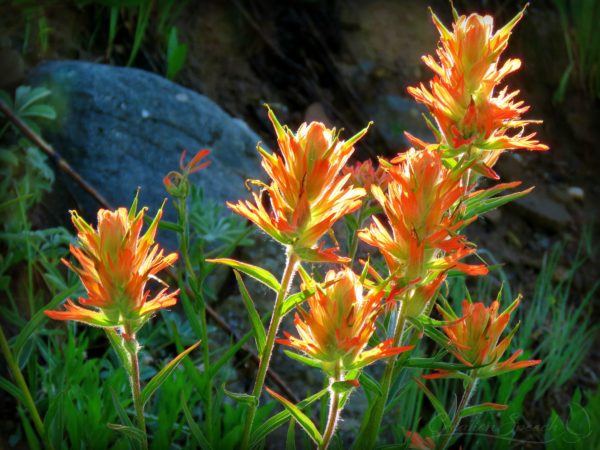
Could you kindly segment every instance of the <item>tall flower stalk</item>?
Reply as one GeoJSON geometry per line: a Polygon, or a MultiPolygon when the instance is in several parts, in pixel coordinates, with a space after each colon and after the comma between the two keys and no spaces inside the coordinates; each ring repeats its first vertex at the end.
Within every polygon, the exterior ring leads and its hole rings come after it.
{"type": "MultiPolygon", "coordinates": [[[[520,101],[513,101],[519,91],[507,94],[507,88],[495,92],[504,77],[520,67],[520,60],[510,59],[501,65],[498,59],[506,47],[512,29],[523,16],[522,11],[502,29],[494,33],[492,17],[473,14],[468,17],[460,16],[453,9],[455,21],[452,31],[448,30],[433,13],[431,17],[441,36],[437,57],[425,56],[422,61],[435,72],[428,88],[424,84],[407,90],[429,109],[435,123],[428,123],[435,135],[436,142],[428,143],[407,134],[415,148],[397,157],[387,169],[391,179],[386,192],[374,185],[373,194],[382,206],[388,221],[388,227],[375,217],[371,226],[360,233],[361,240],[381,250],[391,275],[397,279],[399,304],[393,329],[394,345],[402,343],[407,318],[415,319],[424,312],[428,314],[448,270],[459,270],[468,275],[483,275],[487,273],[485,266],[464,264],[460,260],[476,251],[460,232],[480,214],[528,192],[505,195],[494,205],[487,200],[518,183],[501,184],[485,190],[475,191],[477,177],[481,175],[494,179],[499,178],[492,168],[502,153],[512,149],[543,150],[549,148],[534,139],[535,133],[523,135],[525,126],[539,121],[523,120],[521,115],[529,109],[520,101]]],[[[374,403],[361,428],[356,448],[373,448],[376,442],[396,367],[396,358],[390,358],[381,381],[383,394],[374,403]]]]}
{"type": "MultiPolygon", "coordinates": [[[[299,335],[298,339],[286,332],[286,339],[279,339],[278,343],[298,349],[306,355],[304,360],[321,369],[330,381],[329,388],[330,403],[328,416],[321,442],[318,442],[320,449],[327,449],[335,432],[338,421],[342,411],[342,395],[360,384],[355,378],[348,378],[348,372],[359,370],[381,359],[392,357],[412,349],[412,347],[394,347],[391,339],[383,341],[373,348],[366,349],[369,341],[375,332],[377,320],[385,306],[383,302],[384,292],[380,289],[371,289],[365,295],[362,281],[351,269],[344,269],[339,272],[329,271],[322,285],[317,286],[314,294],[308,298],[309,311],[305,311],[302,307],[298,307],[294,323],[299,335]]],[[[316,285],[313,279],[305,279],[304,290],[316,285]]]]}
{"type": "MultiPolygon", "coordinates": [[[[276,297],[264,347],[259,350],[260,362],[252,393],[255,401],[248,405],[241,447],[248,448],[255,416],[282,316],[283,303],[300,261],[344,263],[350,260],[337,254],[337,248],[324,249],[322,238],[340,218],[357,210],[361,205],[361,199],[365,194],[364,189],[349,186],[350,174],[340,174],[354,150],[354,145],[367,131],[367,127],[347,141],[341,140],[337,131],[317,122],[301,125],[296,133],[281,125],[273,112],[269,107],[268,115],[276,133],[280,154],[267,152],[260,144],[257,148],[262,157],[262,166],[271,179],[269,185],[254,179],[250,183],[261,188],[261,194],[253,193],[254,202],[246,201],[227,204],[232,210],[250,220],[285,248],[286,264],[276,297]],[[269,200],[270,212],[261,197],[264,193],[269,200]]],[[[221,259],[213,262],[227,262],[221,259]]]]}
{"type": "Polygon", "coordinates": [[[46,316],[58,320],[72,320],[104,328],[109,339],[129,376],[138,427],[142,433],[142,448],[147,450],[148,444],[141,387],[139,360],[138,356],[140,347],[136,333],[157,310],[175,305],[178,291],[167,293],[168,287],[163,288],[153,299],[149,300],[150,293],[146,288],[147,282],[159,272],[177,261],[177,254],[173,253],[165,255],[154,239],[162,213],[161,207],[145,234],[141,235],[146,207],[137,212],[137,195],[129,211],[125,208],[120,208],[115,211],[101,209],[98,213],[98,225],[96,230],[73,210],[72,221],[78,231],[78,247],[71,244],[70,251],[82,267],[77,267],[64,259],[66,265],[78,274],[88,294],[88,298],[79,298],[79,306],[69,299],[65,306],[67,311],[45,311],[46,316]]]}

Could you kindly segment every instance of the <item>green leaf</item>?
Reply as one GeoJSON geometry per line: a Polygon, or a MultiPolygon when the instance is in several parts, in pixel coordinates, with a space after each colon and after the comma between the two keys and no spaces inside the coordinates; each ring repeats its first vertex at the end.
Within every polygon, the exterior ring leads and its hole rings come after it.
{"type": "Polygon", "coordinates": [[[258,406],[258,400],[255,396],[247,394],[241,393],[236,393],[229,391],[225,388],[225,384],[223,383],[222,388],[225,394],[226,395],[237,402],[249,405],[258,406]]]}
{"type": "MultiPolygon", "coordinates": [[[[158,223],[158,228],[161,229],[169,231],[173,231],[177,233],[181,233],[184,231],[182,226],[176,223],[168,221],[162,220],[158,223]]],[[[145,216],[144,219],[150,219],[150,217],[145,216]]],[[[148,220],[147,223],[150,223],[150,220],[148,220]]]]}
{"type": "Polygon", "coordinates": [[[221,367],[223,367],[245,344],[251,338],[253,334],[252,332],[248,332],[233,345],[227,351],[217,362],[211,363],[210,372],[210,378],[214,377],[221,367]]]}
{"type": "MultiPolygon", "coordinates": [[[[267,420],[267,421],[258,427],[252,434],[250,447],[253,448],[258,446],[268,435],[286,422],[291,416],[290,412],[286,409],[267,420]]],[[[329,392],[327,387],[317,393],[303,400],[296,405],[297,408],[301,410],[318,400],[329,392]]]]}
{"type": "Polygon", "coordinates": [[[184,65],[187,57],[187,52],[188,50],[187,45],[180,43],[177,36],[177,29],[174,25],[170,31],[167,44],[167,71],[166,76],[168,80],[173,80],[178,73],[180,72],[184,65]]]}
{"type": "Polygon", "coordinates": [[[408,359],[402,366],[415,368],[434,369],[439,369],[452,371],[461,370],[471,370],[476,366],[468,366],[464,364],[458,363],[450,363],[439,361],[435,359],[431,358],[420,358],[414,357],[408,359]]]}
{"type": "Polygon", "coordinates": [[[436,397],[433,393],[424,383],[419,380],[415,378],[414,380],[418,386],[424,393],[428,398],[436,411],[440,416],[446,430],[451,430],[451,422],[450,418],[443,405],[436,397]]]}
{"type": "Polygon", "coordinates": [[[379,383],[371,376],[367,372],[362,371],[358,379],[363,387],[370,392],[374,393],[378,396],[382,396],[383,392],[379,383]]]}
{"type": "Polygon", "coordinates": [[[39,441],[35,432],[28,418],[22,408],[18,407],[18,413],[21,419],[21,425],[22,423],[29,447],[28,448],[32,450],[40,450],[41,448],[39,441]]]}
{"type": "MultiPolygon", "coordinates": [[[[114,407],[121,421],[129,428],[135,428],[132,422],[127,413],[119,401],[117,396],[113,388],[109,388],[111,395],[114,407]]],[[[125,433],[125,434],[134,450],[139,447],[141,442],[129,434],[125,433]]]]}
{"type": "Polygon", "coordinates": [[[29,86],[19,86],[15,92],[15,111],[21,116],[35,103],[47,97],[51,94],[51,91],[43,87],[32,88],[29,86]]]}
{"type": "Polygon", "coordinates": [[[345,381],[337,381],[333,383],[332,382],[331,388],[333,391],[339,394],[344,394],[350,391],[351,391],[359,386],[359,384],[358,380],[347,380],[345,381]]]}
{"type": "Polygon", "coordinates": [[[284,316],[288,313],[299,304],[303,303],[309,297],[315,293],[317,287],[311,287],[313,288],[306,289],[300,292],[291,295],[286,298],[283,303],[282,310],[282,316],[284,316]]]}
{"type": "Polygon", "coordinates": [[[314,424],[311,419],[304,414],[301,409],[283,397],[268,388],[265,388],[269,394],[279,401],[290,413],[298,423],[305,431],[318,445],[322,444],[323,440],[321,435],[314,424]]]}
{"type": "Polygon", "coordinates": [[[198,341],[173,359],[164,367],[147,383],[142,392],[142,403],[144,406],[154,393],[170,375],[178,365],[184,357],[188,355],[189,353],[200,345],[200,341],[198,341]]]}
{"type": "Polygon", "coordinates": [[[286,440],[286,450],[296,450],[295,439],[295,422],[292,418],[289,422],[288,430],[286,440]]]}
{"type": "Polygon", "coordinates": [[[21,114],[22,117],[27,117],[42,118],[50,120],[56,119],[56,113],[53,107],[43,104],[36,104],[38,105],[33,105],[23,112],[21,114]]]}
{"type": "Polygon", "coordinates": [[[301,355],[289,350],[284,350],[284,353],[290,358],[307,365],[311,367],[320,368],[322,367],[322,363],[319,360],[302,355],[301,355]]]}
{"type": "Polygon", "coordinates": [[[209,450],[213,448],[198,425],[194,420],[183,393],[182,392],[181,400],[181,404],[184,414],[192,435],[196,441],[200,448],[209,450]]]}
{"type": "Polygon", "coordinates": [[[119,424],[114,424],[108,423],[107,427],[112,430],[117,431],[125,435],[129,438],[134,440],[139,443],[143,441],[145,436],[144,432],[138,428],[134,426],[127,426],[119,424]]]}
{"type": "Polygon", "coordinates": [[[25,400],[21,391],[17,386],[12,383],[7,379],[1,376],[0,377],[0,388],[10,394],[22,404],[25,404],[25,400]]]}
{"type": "Polygon", "coordinates": [[[460,413],[460,417],[462,418],[490,411],[500,411],[508,409],[508,405],[505,405],[493,403],[482,403],[482,404],[471,406],[464,409],[460,413]]]}
{"type": "Polygon", "coordinates": [[[75,292],[79,288],[79,284],[72,286],[54,296],[48,304],[43,308],[37,311],[29,321],[23,328],[16,339],[13,347],[13,351],[17,359],[19,359],[20,354],[25,344],[31,336],[42,329],[42,325],[49,319],[44,313],[44,311],[54,309],[66,298],[75,292]]]}
{"type": "Polygon", "coordinates": [[[234,270],[234,274],[236,278],[242,297],[245,306],[248,314],[253,331],[257,347],[258,354],[262,354],[266,341],[266,334],[260,317],[256,309],[253,301],[238,271],[234,270]]]}
{"type": "Polygon", "coordinates": [[[256,266],[227,258],[219,258],[215,259],[207,259],[206,261],[210,263],[224,264],[248,275],[260,282],[266,286],[277,292],[281,289],[280,284],[275,277],[275,276],[266,270],[256,266]]]}

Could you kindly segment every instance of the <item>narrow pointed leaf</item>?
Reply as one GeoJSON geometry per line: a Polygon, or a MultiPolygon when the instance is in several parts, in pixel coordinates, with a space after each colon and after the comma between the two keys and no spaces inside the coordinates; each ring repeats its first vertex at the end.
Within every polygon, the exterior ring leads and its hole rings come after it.
{"type": "Polygon", "coordinates": [[[234,269],[234,274],[236,278],[244,304],[247,310],[257,346],[258,354],[262,354],[266,341],[266,334],[260,317],[256,309],[253,301],[238,271],[234,269]]]}
{"type": "Polygon", "coordinates": [[[428,398],[436,411],[440,416],[446,430],[451,430],[451,422],[450,418],[443,405],[426,385],[418,379],[414,379],[418,386],[424,393],[428,398]]]}
{"type": "Polygon", "coordinates": [[[323,367],[320,361],[303,355],[298,354],[292,351],[286,350],[284,350],[284,353],[290,358],[307,365],[311,367],[319,368],[323,367]]]}
{"type": "MultiPolygon", "coordinates": [[[[285,423],[291,416],[290,411],[286,409],[267,420],[264,424],[260,425],[253,433],[251,437],[251,448],[257,447],[267,436],[285,423]]],[[[296,405],[297,408],[301,410],[318,400],[329,392],[327,388],[303,400],[296,405]]]]}
{"type": "Polygon", "coordinates": [[[42,324],[50,319],[44,314],[44,311],[54,309],[66,298],[79,289],[79,285],[77,284],[55,295],[45,307],[37,311],[29,321],[23,328],[16,339],[13,348],[13,352],[18,360],[24,345],[32,335],[42,329],[42,324]]]}
{"type": "Polygon", "coordinates": [[[297,305],[302,303],[309,297],[315,293],[316,289],[317,288],[313,287],[291,295],[287,297],[284,301],[282,309],[282,315],[284,316],[297,306],[297,305]]]}
{"type": "Polygon", "coordinates": [[[210,263],[224,264],[248,275],[270,288],[276,292],[280,291],[280,284],[275,277],[275,276],[266,270],[256,266],[227,258],[218,258],[216,259],[207,259],[206,261],[210,263]]]}
{"type": "Polygon", "coordinates": [[[323,440],[321,435],[314,424],[311,419],[304,414],[298,407],[283,397],[277,394],[267,387],[265,387],[268,393],[276,399],[289,411],[292,416],[298,423],[315,442],[319,445],[321,445],[323,440]]]}
{"type": "Polygon", "coordinates": [[[138,428],[134,426],[127,426],[119,424],[114,424],[108,423],[107,427],[112,430],[117,431],[124,434],[130,439],[132,439],[139,443],[143,442],[144,436],[144,432],[138,428]]]}
{"type": "Polygon", "coordinates": [[[485,412],[494,411],[500,411],[508,409],[508,405],[505,405],[493,403],[484,403],[482,404],[476,405],[465,408],[460,414],[461,419],[462,418],[478,414],[485,412]]]}
{"type": "Polygon", "coordinates": [[[378,396],[382,396],[383,392],[379,383],[371,376],[367,372],[362,371],[359,377],[360,384],[365,388],[363,389],[370,391],[378,396]]]}
{"type": "Polygon", "coordinates": [[[196,441],[200,448],[210,450],[213,448],[198,425],[194,420],[191,412],[187,404],[186,400],[182,393],[181,403],[183,412],[189,427],[192,435],[196,441]]]}
{"type": "Polygon", "coordinates": [[[359,380],[346,380],[344,381],[339,381],[335,382],[331,385],[331,389],[335,392],[339,394],[345,394],[360,386],[359,380]]]}
{"type": "Polygon", "coordinates": [[[147,383],[142,392],[142,404],[145,405],[157,389],[162,385],[175,369],[184,357],[188,355],[189,353],[200,345],[200,341],[198,341],[173,359],[164,367],[147,383]]]}
{"type": "Polygon", "coordinates": [[[236,393],[226,390],[224,383],[222,387],[225,394],[226,395],[237,402],[250,405],[254,405],[254,406],[258,405],[258,400],[255,396],[247,394],[241,393],[236,393]]]}

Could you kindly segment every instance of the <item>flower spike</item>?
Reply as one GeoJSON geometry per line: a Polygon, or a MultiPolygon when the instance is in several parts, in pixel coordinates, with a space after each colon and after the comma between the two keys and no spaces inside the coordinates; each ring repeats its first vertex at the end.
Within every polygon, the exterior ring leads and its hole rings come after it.
{"type": "MultiPolygon", "coordinates": [[[[299,307],[294,322],[300,338],[285,333],[287,339],[278,339],[278,343],[296,348],[319,362],[324,371],[331,376],[333,368],[338,366],[345,371],[366,366],[378,360],[410,350],[412,346],[392,347],[392,339],[384,341],[372,349],[365,349],[376,328],[376,320],[382,309],[383,292],[370,291],[363,297],[363,287],[358,276],[348,268],[339,272],[329,271],[326,276],[322,287],[317,288],[315,292],[308,300],[310,309],[308,312],[299,307]]],[[[314,284],[311,279],[304,282],[314,284]]]]}
{"type": "Polygon", "coordinates": [[[48,317],[58,320],[75,320],[94,326],[110,328],[122,327],[129,334],[134,334],[156,310],[176,305],[178,290],[167,294],[167,287],[149,301],[150,292],[145,288],[148,280],[177,260],[177,253],[165,254],[154,240],[163,209],[161,207],[145,234],[141,235],[146,207],[137,212],[137,195],[129,212],[126,208],[120,208],[115,211],[101,209],[98,213],[98,225],[96,231],[75,211],[71,211],[72,221],[78,232],[79,247],[71,244],[70,250],[81,266],[75,266],[66,260],[62,262],[78,274],[88,294],[88,298],[79,298],[79,305],[68,299],[65,305],[66,311],[44,311],[48,317]]]}
{"type": "MultiPolygon", "coordinates": [[[[539,364],[541,360],[514,361],[522,353],[522,349],[517,351],[505,361],[500,360],[508,348],[512,339],[518,328],[513,329],[501,342],[500,338],[510,319],[510,315],[514,312],[520,302],[520,296],[500,314],[498,314],[499,303],[496,299],[488,308],[481,302],[472,303],[467,300],[463,301],[463,316],[457,317],[453,312],[441,307],[437,307],[444,318],[451,323],[442,327],[449,340],[448,349],[454,356],[464,364],[471,367],[480,367],[475,369],[479,378],[488,378],[512,371],[539,364]]],[[[437,370],[437,372],[423,377],[431,379],[452,376],[453,372],[437,370]]]]}
{"type": "Polygon", "coordinates": [[[312,261],[346,262],[345,258],[338,257],[331,251],[323,251],[318,242],[341,217],[358,209],[366,193],[364,189],[347,186],[351,174],[339,175],[354,150],[353,145],[366,134],[368,126],[347,141],[340,140],[336,129],[328,129],[321,123],[313,122],[309,124],[303,123],[295,134],[288,128],[281,125],[272,110],[268,107],[268,116],[274,128],[281,154],[271,154],[259,146],[258,150],[262,157],[262,166],[271,179],[271,183],[266,185],[253,180],[253,184],[262,184],[264,193],[268,196],[271,211],[264,205],[260,196],[253,192],[253,201],[240,201],[236,204],[226,203],[233,211],[249,219],[274,239],[284,245],[292,247],[295,253],[300,256],[305,255],[312,261]]]}

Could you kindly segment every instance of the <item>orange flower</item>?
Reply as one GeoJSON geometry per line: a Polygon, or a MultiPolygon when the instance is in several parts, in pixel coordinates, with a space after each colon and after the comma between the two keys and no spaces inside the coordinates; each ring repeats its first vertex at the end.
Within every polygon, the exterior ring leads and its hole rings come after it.
{"type": "MultiPolygon", "coordinates": [[[[477,369],[477,378],[486,378],[499,375],[503,373],[539,364],[541,360],[532,360],[515,362],[516,358],[521,354],[522,350],[517,351],[505,361],[500,362],[512,339],[517,329],[516,328],[506,337],[502,341],[498,342],[510,319],[510,315],[518,306],[521,298],[517,298],[502,314],[498,315],[499,302],[494,300],[488,308],[481,302],[474,303],[463,301],[463,315],[459,318],[451,311],[438,307],[444,318],[449,324],[442,327],[449,339],[449,349],[454,355],[458,359],[467,366],[484,366],[477,369]]],[[[441,378],[450,376],[452,372],[444,371],[425,376],[425,378],[441,378]]]]}
{"type": "Polygon", "coordinates": [[[342,175],[350,174],[350,182],[356,187],[364,188],[368,195],[373,184],[379,186],[384,190],[385,190],[388,180],[387,174],[381,165],[375,170],[371,160],[367,160],[363,162],[357,162],[353,165],[345,166],[342,171],[342,175]]]}
{"type": "Polygon", "coordinates": [[[393,339],[389,339],[369,350],[364,349],[375,331],[377,318],[382,309],[381,300],[383,292],[370,291],[363,297],[363,287],[358,276],[348,268],[339,272],[329,271],[325,278],[324,287],[319,287],[308,300],[311,311],[307,312],[299,307],[294,320],[300,339],[284,332],[287,339],[279,339],[278,343],[294,347],[320,362],[324,372],[331,373],[338,364],[343,371],[363,367],[380,359],[412,349],[412,347],[392,347],[393,339]]]}
{"type": "Polygon", "coordinates": [[[460,263],[459,259],[476,252],[457,231],[466,224],[460,220],[460,208],[456,207],[457,202],[465,193],[466,189],[461,180],[461,173],[455,173],[445,167],[438,152],[429,150],[417,151],[412,149],[393,160],[398,163],[388,168],[389,179],[387,195],[377,186],[372,186],[372,194],[381,205],[388,220],[391,231],[374,215],[370,228],[359,231],[359,237],[367,243],[378,248],[384,257],[391,275],[395,273],[406,281],[423,277],[428,269],[441,272],[454,268],[471,275],[482,275],[488,272],[485,266],[460,263]]]}
{"type": "Polygon", "coordinates": [[[137,196],[129,212],[124,208],[120,208],[115,211],[100,209],[98,213],[98,225],[96,231],[75,211],[71,211],[72,221],[78,231],[79,248],[71,245],[70,250],[81,266],[79,269],[63,259],[66,265],[78,274],[88,294],[88,299],[79,298],[80,307],[69,299],[66,304],[66,311],[45,311],[46,316],[58,320],[74,320],[101,327],[123,327],[124,332],[131,335],[137,331],[155,310],[175,305],[178,291],[167,293],[167,288],[162,289],[152,300],[148,300],[150,293],[145,287],[148,280],[177,260],[177,254],[173,253],[163,256],[163,250],[153,242],[162,213],[162,206],[145,234],[140,237],[144,219],[145,207],[136,214],[137,196]]]}
{"type": "MultiPolygon", "coordinates": [[[[521,116],[528,110],[523,101],[514,101],[519,91],[508,93],[507,87],[495,92],[504,77],[520,68],[522,62],[518,59],[509,59],[500,65],[500,56],[507,46],[512,29],[523,16],[523,10],[505,26],[494,33],[492,17],[473,14],[459,17],[454,10],[455,18],[452,33],[443,25],[436,15],[432,14],[433,21],[441,35],[440,46],[437,50],[438,61],[431,55],[423,56],[423,62],[436,73],[427,88],[421,83],[420,87],[409,87],[408,91],[418,101],[426,105],[436,120],[442,136],[442,147],[450,156],[468,151],[480,161],[482,171],[492,167],[502,152],[509,149],[548,150],[546,146],[533,139],[536,133],[524,135],[523,131],[526,125],[540,121],[522,120],[521,116]]],[[[428,147],[421,140],[408,136],[417,147],[428,147]]]]}
{"type": "Polygon", "coordinates": [[[335,130],[328,129],[321,123],[302,124],[295,135],[289,128],[281,126],[270,108],[268,114],[276,133],[281,154],[271,154],[259,146],[258,149],[262,156],[262,165],[272,181],[269,185],[253,180],[253,184],[262,186],[270,201],[271,212],[267,211],[260,196],[253,192],[254,202],[240,201],[236,204],[227,203],[232,210],[252,221],[275,240],[287,246],[291,246],[294,252],[304,260],[342,262],[348,260],[335,255],[332,250],[325,251],[321,250],[322,246],[315,248],[319,240],[339,218],[358,209],[365,194],[364,189],[348,187],[347,182],[351,175],[339,176],[340,172],[354,151],[353,145],[367,132],[368,127],[364,129],[347,141],[340,141],[335,130]]]}
{"type": "Polygon", "coordinates": [[[189,163],[183,164],[188,150],[184,150],[181,155],[179,164],[181,172],[171,171],[163,178],[163,183],[169,194],[177,198],[185,198],[188,196],[190,187],[189,186],[188,178],[191,173],[194,173],[206,167],[211,164],[211,161],[200,162],[211,153],[209,149],[203,149],[198,151],[189,163]]]}

